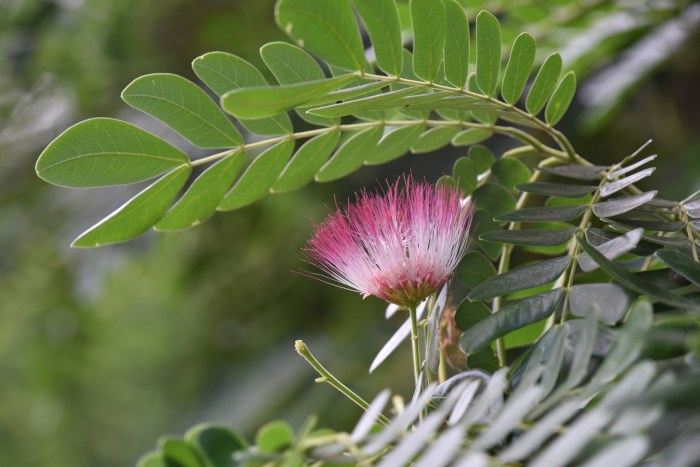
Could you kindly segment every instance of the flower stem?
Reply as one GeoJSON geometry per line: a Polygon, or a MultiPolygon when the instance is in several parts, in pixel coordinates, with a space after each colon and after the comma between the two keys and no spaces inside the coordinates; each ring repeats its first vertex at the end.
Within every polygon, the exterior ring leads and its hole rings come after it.
{"type": "Polygon", "coordinates": [[[415,387],[417,388],[419,383],[420,367],[421,367],[420,360],[418,341],[418,337],[417,314],[415,306],[409,307],[409,311],[411,323],[411,337],[412,351],[414,371],[414,379],[415,387]]]}
{"type": "MultiPolygon", "coordinates": [[[[318,382],[327,382],[364,410],[368,410],[369,404],[363,399],[351,390],[336,378],[327,370],[321,365],[311,353],[306,344],[301,340],[297,340],[295,343],[295,348],[298,354],[304,358],[322,377],[315,380],[318,382]]],[[[384,425],[388,425],[389,421],[384,415],[380,414],[377,420],[384,425]]]]}

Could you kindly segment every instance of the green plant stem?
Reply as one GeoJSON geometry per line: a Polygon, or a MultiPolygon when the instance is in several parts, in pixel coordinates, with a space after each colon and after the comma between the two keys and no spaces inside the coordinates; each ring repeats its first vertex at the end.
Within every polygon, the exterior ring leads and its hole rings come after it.
{"type": "MultiPolygon", "coordinates": [[[[366,411],[369,407],[369,404],[363,399],[351,390],[336,378],[316,360],[305,343],[301,340],[297,340],[295,343],[295,348],[298,354],[304,358],[322,377],[315,380],[318,382],[326,382],[335,388],[356,404],[366,411]]],[[[378,420],[384,425],[388,425],[389,421],[384,415],[380,414],[378,420]]]]}
{"type": "MultiPolygon", "coordinates": [[[[513,245],[507,244],[502,247],[502,251],[500,256],[497,274],[500,275],[508,271],[510,267],[510,261],[513,245]]],[[[504,367],[507,363],[505,343],[503,338],[496,339],[496,352],[500,367],[504,367]]],[[[529,192],[522,192],[516,203],[515,210],[520,209],[524,207],[529,197],[529,192]]],[[[493,299],[491,313],[497,313],[502,308],[502,297],[498,296],[493,299]]],[[[541,171],[534,171],[528,181],[535,182],[540,178],[541,171]]],[[[556,159],[546,159],[539,164],[539,167],[544,167],[556,162],[556,159]]],[[[517,222],[510,222],[508,226],[508,230],[514,230],[521,224],[517,222]]]]}
{"type": "Polygon", "coordinates": [[[509,136],[531,146],[539,153],[561,159],[566,157],[560,152],[543,144],[533,136],[519,129],[510,127],[488,124],[450,120],[386,120],[337,125],[283,135],[251,143],[238,146],[189,162],[189,167],[195,167],[209,163],[236,153],[266,147],[283,141],[309,138],[338,131],[357,131],[370,128],[389,126],[415,126],[442,127],[449,126],[468,129],[482,129],[509,136]]]}
{"type": "Polygon", "coordinates": [[[411,338],[412,352],[414,376],[414,382],[415,388],[418,388],[419,384],[420,366],[421,368],[420,359],[418,341],[418,335],[417,314],[415,306],[410,306],[408,309],[410,315],[411,327],[411,338]]]}
{"type": "Polygon", "coordinates": [[[489,102],[507,112],[510,112],[530,122],[539,129],[547,133],[560,147],[564,152],[569,160],[573,162],[584,160],[577,155],[571,144],[563,134],[535,116],[516,107],[488,96],[484,95],[461,88],[457,88],[434,83],[415,80],[394,76],[385,76],[361,72],[357,72],[357,75],[363,78],[378,81],[386,81],[434,89],[463,95],[484,101],[489,102]]]}
{"type": "MultiPolygon", "coordinates": [[[[590,225],[593,212],[593,207],[600,199],[600,194],[602,187],[608,183],[607,171],[601,180],[585,210],[575,236],[570,240],[567,251],[567,255],[571,258],[570,263],[554,284],[553,289],[561,287],[565,287],[564,302],[562,309],[562,315],[559,321],[563,324],[566,320],[567,311],[569,300],[569,293],[573,285],[577,266],[577,258],[580,252],[580,245],[577,238],[585,236],[585,231],[590,225]]],[[[548,320],[543,331],[545,332],[550,329],[556,322],[556,313],[553,313],[548,320]]]]}
{"type": "Polygon", "coordinates": [[[685,206],[681,205],[681,219],[685,225],[687,235],[691,245],[691,249],[694,261],[699,263],[700,261],[697,249],[695,234],[692,228],[689,217],[688,212],[685,206]]]}

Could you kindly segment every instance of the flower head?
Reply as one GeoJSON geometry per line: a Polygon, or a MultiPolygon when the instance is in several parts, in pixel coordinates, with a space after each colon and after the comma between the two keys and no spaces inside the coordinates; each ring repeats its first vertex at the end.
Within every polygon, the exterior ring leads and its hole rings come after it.
{"type": "Polygon", "coordinates": [[[435,186],[426,182],[414,182],[410,176],[405,178],[402,188],[399,180],[381,193],[368,193],[364,191],[356,195],[356,200],[342,209],[338,208],[321,224],[317,226],[304,251],[309,262],[315,265],[336,282],[359,292],[365,297],[373,295],[402,307],[413,307],[426,298],[446,282],[464,255],[467,246],[469,230],[474,211],[473,203],[463,201],[459,189],[446,186],[435,186]]]}

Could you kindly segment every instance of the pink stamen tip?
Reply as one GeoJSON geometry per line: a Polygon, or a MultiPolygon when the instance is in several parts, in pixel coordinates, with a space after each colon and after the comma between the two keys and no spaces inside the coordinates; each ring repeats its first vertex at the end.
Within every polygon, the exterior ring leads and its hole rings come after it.
{"type": "Polygon", "coordinates": [[[364,190],[357,194],[355,202],[332,212],[324,222],[316,227],[304,250],[307,260],[328,275],[330,279],[359,292],[365,297],[373,295],[402,307],[415,306],[444,284],[452,274],[466,252],[469,231],[474,212],[474,203],[464,201],[458,188],[444,186],[435,186],[426,182],[415,182],[408,175],[401,188],[400,179],[381,193],[368,193],[364,190]]]}

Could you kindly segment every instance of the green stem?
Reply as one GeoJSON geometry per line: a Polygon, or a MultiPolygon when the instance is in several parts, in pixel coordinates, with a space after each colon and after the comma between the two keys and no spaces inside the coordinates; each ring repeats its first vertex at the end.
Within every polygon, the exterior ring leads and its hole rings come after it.
{"type": "Polygon", "coordinates": [[[411,323],[411,339],[413,363],[414,377],[414,382],[415,388],[418,388],[419,382],[420,368],[421,368],[419,351],[418,340],[418,335],[417,314],[415,306],[410,306],[409,311],[411,323]]]}
{"type": "MultiPolygon", "coordinates": [[[[304,358],[322,377],[315,380],[318,382],[327,382],[364,410],[368,410],[369,404],[363,399],[351,390],[336,378],[326,369],[321,365],[311,353],[306,344],[301,340],[297,340],[295,343],[295,348],[298,354],[304,358]]],[[[384,425],[388,425],[390,421],[384,415],[380,414],[377,420],[384,425]]]]}
{"type": "Polygon", "coordinates": [[[245,152],[251,150],[268,146],[290,139],[304,139],[337,131],[358,131],[364,129],[388,126],[417,126],[424,125],[430,127],[437,127],[450,126],[469,129],[483,129],[488,130],[511,137],[531,146],[537,151],[543,154],[560,159],[565,158],[563,153],[543,144],[533,136],[519,129],[497,125],[449,120],[386,120],[337,125],[283,135],[247,144],[243,144],[190,162],[190,167],[195,167],[209,163],[228,156],[240,151],[245,152]]]}
{"type": "Polygon", "coordinates": [[[477,99],[489,102],[506,111],[515,114],[531,123],[548,134],[560,147],[564,152],[569,160],[573,162],[578,161],[581,159],[576,153],[572,145],[563,134],[535,116],[516,107],[488,96],[487,96],[461,88],[457,88],[424,81],[415,80],[394,76],[387,76],[358,72],[358,76],[367,79],[378,81],[386,81],[439,90],[463,95],[477,99]]]}

